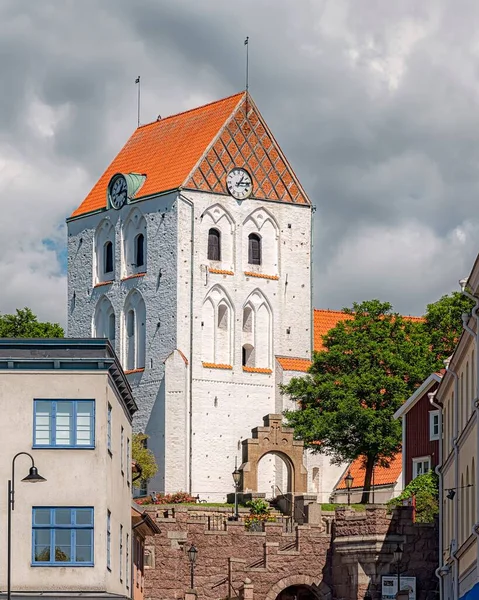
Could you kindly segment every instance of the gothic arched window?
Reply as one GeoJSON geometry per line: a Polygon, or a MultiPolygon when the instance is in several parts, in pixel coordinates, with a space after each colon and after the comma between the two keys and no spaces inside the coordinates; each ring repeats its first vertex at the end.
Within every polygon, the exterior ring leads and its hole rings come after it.
{"type": "Polygon", "coordinates": [[[145,304],[142,297],[136,289],[128,297],[125,303],[124,316],[124,363],[124,367],[126,371],[137,369],[143,369],[145,365],[146,335],[145,327],[146,323],[146,315],[145,304]]]}
{"type": "Polygon", "coordinates": [[[254,233],[251,233],[248,238],[248,264],[258,265],[262,264],[261,263],[261,240],[260,236],[254,233]]]}
{"type": "Polygon", "coordinates": [[[144,243],[145,239],[143,233],[141,233],[136,236],[135,241],[135,259],[136,267],[140,267],[144,266],[144,243]]]}
{"type": "Polygon", "coordinates": [[[208,260],[221,260],[221,235],[219,229],[211,228],[208,233],[208,251],[207,256],[208,260]]]}
{"type": "Polygon", "coordinates": [[[104,274],[113,272],[113,245],[111,241],[107,241],[104,245],[103,249],[104,257],[104,274]]]}

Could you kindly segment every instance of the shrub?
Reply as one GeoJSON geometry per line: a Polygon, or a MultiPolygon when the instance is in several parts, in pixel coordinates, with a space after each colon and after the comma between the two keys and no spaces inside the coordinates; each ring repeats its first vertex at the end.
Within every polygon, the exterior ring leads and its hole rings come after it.
{"type": "Polygon", "coordinates": [[[438,476],[434,471],[429,472],[419,476],[410,482],[399,496],[391,500],[387,503],[389,508],[394,508],[403,504],[403,500],[406,500],[415,497],[416,505],[416,522],[421,523],[432,523],[439,513],[439,507],[438,498],[439,494],[438,485],[438,476]]]}
{"type": "Polygon", "coordinates": [[[179,491],[171,494],[155,494],[155,498],[154,501],[151,495],[149,495],[135,500],[137,504],[141,505],[150,504],[160,505],[165,504],[171,504],[196,503],[196,498],[191,496],[186,492],[179,491]]]}

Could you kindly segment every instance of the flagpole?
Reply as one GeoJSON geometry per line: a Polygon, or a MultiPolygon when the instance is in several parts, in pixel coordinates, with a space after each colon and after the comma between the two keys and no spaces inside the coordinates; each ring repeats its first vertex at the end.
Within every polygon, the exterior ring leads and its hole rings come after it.
{"type": "Polygon", "coordinates": [[[138,76],[135,81],[135,82],[138,86],[137,109],[137,127],[141,126],[140,125],[140,88],[141,90],[140,76],[138,76]]]}

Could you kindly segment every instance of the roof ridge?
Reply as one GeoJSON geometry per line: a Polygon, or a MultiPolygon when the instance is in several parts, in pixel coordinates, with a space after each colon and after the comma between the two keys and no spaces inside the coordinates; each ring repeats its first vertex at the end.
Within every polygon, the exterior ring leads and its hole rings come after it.
{"type": "Polygon", "coordinates": [[[231,99],[235,97],[240,97],[246,93],[242,91],[223,98],[218,100],[215,100],[205,104],[189,109],[176,113],[172,114],[160,119],[155,120],[151,122],[140,125],[137,129],[141,129],[157,123],[160,123],[172,118],[184,115],[185,114],[204,109],[205,108],[231,99]]]}

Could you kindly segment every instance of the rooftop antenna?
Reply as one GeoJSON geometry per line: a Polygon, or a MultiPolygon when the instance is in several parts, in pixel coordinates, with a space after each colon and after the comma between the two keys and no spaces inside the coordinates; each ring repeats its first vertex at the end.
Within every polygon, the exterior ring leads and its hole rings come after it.
{"type": "Polygon", "coordinates": [[[249,79],[249,36],[247,36],[244,41],[244,45],[246,46],[246,80],[245,84],[246,92],[246,119],[248,115],[248,101],[249,79]]]}
{"type": "Polygon", "coordinates": [[[141,87],[140,76],[139,76],[135,79],[135,83],[138,87],[137,106],[137,127],[141,126],[140,125],[140,93],[141,87]]]}

